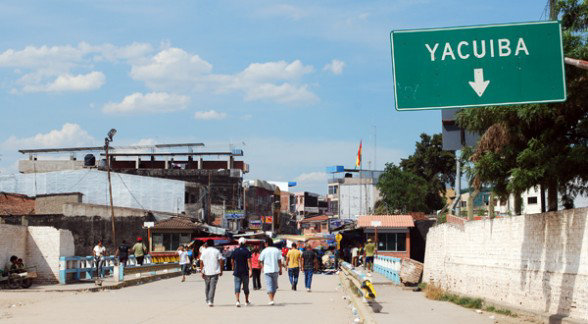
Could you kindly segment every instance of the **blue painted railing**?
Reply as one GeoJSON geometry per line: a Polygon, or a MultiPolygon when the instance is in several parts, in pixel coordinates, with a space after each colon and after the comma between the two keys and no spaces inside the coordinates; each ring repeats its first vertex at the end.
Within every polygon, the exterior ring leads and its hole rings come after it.
{"type": "Polygon", "coordinates": [[[385,277],[389,279],[396,284],[400,284],[400,274],[402,261],[400,258],[385,256],[376,255],[374,259],[374,271],[385,276],[385,277]]]}
{"type": "MultiPolygon", "coordinates": [[[[62,256],[59,263],[59,284],[68,284],[68,274],[73,274],[73,280],[76,281],[82,280],[82,275],[84,279],[91,279],[96,277],[96,262],[93,256],[72,256],[68,257],[62,256]]],[[[117,257],[113,256],[105,256],[103,259],[103,264],[100,277],[112,276],[115,267],[118,263],[117,257]]],[[[130,255],[126,267],[138,267],[137,262],[134,255],[130,255]]],[[[150,255],[145,255],[144,264],[151,264],[152,262],[150,255]]]]}

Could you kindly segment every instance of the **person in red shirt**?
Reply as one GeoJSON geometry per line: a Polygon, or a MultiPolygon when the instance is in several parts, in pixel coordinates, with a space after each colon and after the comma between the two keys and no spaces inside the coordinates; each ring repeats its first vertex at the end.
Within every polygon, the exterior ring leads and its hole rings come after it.
{"type": "Polygon", "coordinates": [[[252,252],[251,257],[251,263],[252,271],[251,276],[253,280],[253,289],[256,290],[260,290],[261,288],[260,273],[261,275],[261,265],[259,261],[259,257],[260,253],[258,247],[255,247],[252,252]]]}
{"type": "MultiPolygon", "coordinates": [[[[283,260],[285,260],[289,251],[290,250],[286,247],[288,246],[285,246],[281,249],[282,255],[283,260]]],[[[284,263],[284,267],[286,270],[287,266],[287,263],[284,263]]]]}

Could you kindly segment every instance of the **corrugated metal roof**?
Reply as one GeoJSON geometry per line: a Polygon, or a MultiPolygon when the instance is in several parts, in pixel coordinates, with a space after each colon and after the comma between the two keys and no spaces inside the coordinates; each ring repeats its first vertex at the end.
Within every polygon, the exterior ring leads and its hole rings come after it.
{"type": "Polygon", "coordinates": [[[378,227],[385,228],[399,228],[414,227],[414,223],[412,215],[364,215],[358,217],[358,227],[368,228],[372,228],[372,221],[380,221],[382,224],[378,227]]]}

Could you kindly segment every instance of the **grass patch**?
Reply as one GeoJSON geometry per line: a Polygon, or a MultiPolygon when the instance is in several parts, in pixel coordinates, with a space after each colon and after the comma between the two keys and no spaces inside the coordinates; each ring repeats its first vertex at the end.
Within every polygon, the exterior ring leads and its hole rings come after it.
{"type": "Polygon", "coordinates": [[[479,298],[475,298],[460,296],[456,294],[449,293],[443,289],[439,285],[422,283],[418,286],[424,291],[426,298],[434,300],[445,301],[451,302],[466,308],[475,309],[483,309],[486,311],[504,315],[514,317],[518,315],[507,309],[499,309],[494,306],[490,306],[484,307],[484,303],[483,299],[479,298]]]}
{"type": "Polygon", "coordinates": [[[507,309],[502,309],[496,308],[493,306],[489,306],[484,309],[484,310],[489,312],[493,312],[495,313],[513,317],[517,317],[517,314],[514,313],[507,309]]]}
{"type": "Polygon", "coordinates": [[[446,293],[444,293],[440,300],[444,301],[448,301],[454,303],[463,307],[470,308],[481,309],[483,303],[482,299],[478,298],[463,297],[458,295],[446,293]]]}
{"type": "Polygon", "coordinates": [[[441,287],[434,284],[429,284],[431,285],[425,285],[425,290],[424,288],[426,298],[434,300],[441,300],[441,299],[445,293],[445,292],[441,287]]]}

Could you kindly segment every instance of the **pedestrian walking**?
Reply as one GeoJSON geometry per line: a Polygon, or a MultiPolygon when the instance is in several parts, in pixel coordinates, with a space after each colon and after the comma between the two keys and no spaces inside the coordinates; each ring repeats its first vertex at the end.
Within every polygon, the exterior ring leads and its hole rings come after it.
{"type": "Polygon", "coordinates": [[[145,245],[142,241],[142,237],[137,237],[137,242],[133,245],[132,250],[138,265],[143,265],[144,261],[144,256],[147,251],[147,249],[145,245]]]}
{"type": "Polygon", "coordinates": [[[374,256],[377,250],[377,246],[373,243],[371,238],[370,238],[364,248],[365,258],[365,264],[364,266],[367,271],[373,271],[373,268],[374,256]]]}
{"type": "Polygon", "coordinates": [[[242,237],[238,241],[239,247],[232,252],[231,256],[234,280],[234,288],[236,300],[236,306],[240,308],[240,292],[242,287],[245,298],[246,305],[250,305],[249,296],[249,278],[252,274],[251,255],[250,251],[245,247],[246,239],[242,237]]]}
{"type": "Polygon", "coordinates": [[[291,289],[295,291],[297,290],[297,285],[299,276],[300,268],[300,264],[301,252],[297,248],[296,243],[293,243],[291,248],[287,254],[286,258],[286,262],[288,269],[288,274],[291,285],[291,289]]]}
{"type": "Polygon", "coordinates": [[[126,240],[123,240],[121,245],[118,248],[115,253],[115,256],[117,256],[119,261],[119,264],[122,264],[125,268],[127,263],[130,247],[127,243],[126,240]]]}
{"type": "Polygon", "coordinates": [[[257,290],[261,289],[261,283],[260,279],[261,271],[261,265],[259,259],[260,252],[259,251],[259,247],[254,247],[251,257],[251,259],[252,275],[251,275],[253,283],[253,290],[257,290]]]}
{"type": "Polygon", "coordinates": [[[310,249],[305,249],[302,254],[301,261],[301,267],[304,271],[305,283],[305,287],[307,292],[311,292],[312,279],[314,271],[318,269],[319,258],[317,254],[314,250],[310,249]]]}
{"type": "Polygon", "coordinates": [[[357,267],[358,263],[358,253],[359,249],[355,244],[351,250],[351,262],[354,267],[357,267]]]}
{"type": "Polygon", "coordinates": [[[206,302],[210,308],[213,306],[216,287],[219,277],[222,276],[224,261],[223,257],[218,249],[214,248],[214,240],[208,240],[204,245],[205,247],[201,255],[200,270],[201,268],[202,277],[205,282],[205,290],[206,302]]]}
{"type": "Polygon", "coordinates": [[[260,253],[259,259],[262,264],[265,278],[266,282],[266,287],[269,299],[269,305],[274,305],[275,294],[278,288],[278,279],[282,272],[282,255],[280,250],[273,246],[273,242],[271,238],[267,238],[266,243],[266,248],[260,253]]]}
{"type": "Polygon", "coordinates": [[[102,278],[103,276],[102,271],[104,259],[104,255],[106,254],[106,249],[103,245],[103,244],[102,240],[99,240],[97,244],[93,249],[93,253],[94,259],[96,266],[96,277],[98,278],[102,278]]]}
{"type": "Polygon", "coordinates": [[[186,275],[188,271],[188,267],[190,263],[188,255],[188,253],[184,248],[184,246],[180,245],[177,252],[179,256],[179,264],[181,268],[182,278],[181,282],[184,282],[185,280],[186,275]]]}

